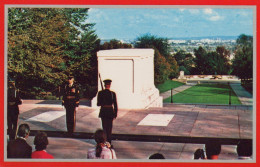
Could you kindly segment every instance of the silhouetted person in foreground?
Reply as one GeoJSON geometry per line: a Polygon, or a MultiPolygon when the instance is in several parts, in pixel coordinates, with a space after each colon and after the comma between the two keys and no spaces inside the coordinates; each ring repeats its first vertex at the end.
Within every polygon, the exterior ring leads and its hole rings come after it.
{"type": "Polygon", "coordinates": [[[150,156],[149,155],[149,159],[165,159],[165,157],[160,153],[155,153],[150,156]]]}
{"type": "Polygon", "coordinates": [[[53,159],[53,156],[51,154],[47,153],[46,149],[48,144],[49,144],[47,136],[48,135],[44,132],[38,132],[35,137],[34,139],[34,143],[36,151],[33,152],[31,156],[31,158],[36,159],[53,159]]]}
{"type": "Polygon", "coordinates": [[[205,157],[204,150],[202,149],[197,149],[194,154],[194,159],[205,159],[205,157]]]}
{"type": "Polygon", "coordinates": [[[238,159],[247,160],[252,160],[251,156],[252,156],[253,149],[252,145],[252,141],[242,141],[244,140],[240,141],[238,145],[237,144],[237,149],[238,159]]]}
{"type": "Polygon", "coordinates": [[[17,137],[16,139],[9,142],[7,148],[7,158],[31,158],[32,151],[32,147],[26,142],[26,140],[28,137],[30,132],[30,128],[29,128],[28,124],[21,124],[18,129],[17,137]]]}
{"type": "Polygon", "coordinates": [[[209,142],[211,143],[207,143],[205,146],[205,148],[207,159],[216,159],[214,160],[218,159],[218,157],[221,151],[221,145],[217,142],[209,142]]]}

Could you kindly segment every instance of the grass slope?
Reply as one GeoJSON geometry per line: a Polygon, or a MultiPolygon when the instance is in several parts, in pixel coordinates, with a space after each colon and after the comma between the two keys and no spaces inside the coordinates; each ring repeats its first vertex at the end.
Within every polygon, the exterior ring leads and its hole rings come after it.
{"type": "MultiPolygon", "coordinates": [[[[192,87],[182,92],[173,95],[173,103],[192,103],[211,104],[229,104],[229,93],[231,90],[231,104],[235,104],[237,105],[241,104],[241,103],[238,98],[229,85],[221,84],[201,84],[192,87]]],[[[170,97],[166,99],[165,98],[164,102],[170,102],[171,98],[170,97]]]]}
{"type": "Polygon", "coordinates": [[[180,82],[169,80],[166,81],[162,84],[157,85],[157,89],[158,88],[160,93],[162,93],[172,89],[173,87],[173,89],[183,85],[185,84],[180,82]]]}

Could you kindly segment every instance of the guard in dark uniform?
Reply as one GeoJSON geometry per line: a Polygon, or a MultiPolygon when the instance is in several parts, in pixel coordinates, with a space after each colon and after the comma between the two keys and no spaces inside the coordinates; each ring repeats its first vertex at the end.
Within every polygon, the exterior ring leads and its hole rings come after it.
{"type": "Polygon", "coordinates": [[[74,83],[74,78],[73,76],[69,76],[68,78],[68,82],[65,86],[64,89],[64,93],[63,97],[62,106],[63,104],[66,110],[66,121],[68,133],[72,134],[73,133],[75,129],[76,119],[76,107],[80,106],[79,105],[79,87],[78,85],[74,83]]]}
{"type": "Polygon", "coordinates": [[[97,102],[97,106],[101,106],[99,116],[101,119],[102,123],[102,127],[105,132],[107,136],[107,141],[111,143],[112,127],[113,121],[117,116],[118,107],[117,104],[116,93],[110,90],[111,82],[113,82],[109,79],[103,81],[105,85],[105,89],[103,90],[98,92],[97,102]]]}
{"type": "Polygon", "coordinates": [[[19,109],[18,105],[22,104],[22,101],[20,97],[19,92],[16,88],[15,86],[15,82],[13,81],[9,81],[8,86],[8,95],[7,118],[8,130],[9,138],[10,140],[14,140],[16,135],[17,130],[18,118],[19,113],[19,109]]]}

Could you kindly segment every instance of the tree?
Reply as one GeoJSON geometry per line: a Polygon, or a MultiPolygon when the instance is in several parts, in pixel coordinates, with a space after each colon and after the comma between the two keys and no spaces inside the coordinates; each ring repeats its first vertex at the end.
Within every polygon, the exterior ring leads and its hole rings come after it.
{"type": "Polygon", "coordinates": [[[168,39],[154,36],[154,35],[149,34],[145,34],[145,35],[139,37],[135,40],[134,45],[137,48],[155,48],[166,58],[170,56],[170,45],[168,41],[168,39]]]}
{"type": "Polygon", "coordinates": [[[180,50],[174,54],[174,58],[176,59],[178,66],[179,64],[180,69],[178,70],[183,71],[184,71],[184,73],[188,75],[191,74],[194,63],[194,61],[191,53],[187,53],[183,50],[180,50]]]}
{"type": "Polygon", "coordinates": [[[244,80],[247,79],[252,79],[253,77],[253,38],[254,37],[243,34],[239,36],[236,42],[236,48],[234,58],[232,62],[232,66],[233,70],[232,74],[236,75],[242,79],[244,80]]]}
{"type": "Polygon", "coordinates": [[[168,77],[170,79],[177,78],[179,75],[179,66],[177,62],[173,56],[169,56],[167,60],[168,63],[170,67],[170,73],[168,77]]]}
{"type": "Polygon", "coordinates": [[[131,44],[123,43],[120,41],[116,39],[113,39],[108,42],[106,42],[102,45],[100,47],[101,50],[113,49],[124,48],[132,48],[132,45],[131,44]]]}
{"type": "Polygon", "coordinates": [[[77,81],[81,84],[81,88],[84,93],[85,91],[85,96],[91,97],[95,96],[97,89],[97,60],[96,53],[100,48],[100,40],[93,29],[95,24],[86,22],[88,16],[87,11],[88,13],[88,8],[65,8],[63,12],[67,19],[67,24],[71,29],[69,39],[65,43],[66,60],[67,74],[72,73],[75,77],[77,81]]]}
{"type": "Polygon", "coordinates": [[[170,45],[167,39],[154,36],[149,34],[142,35],[144,36],[139,37],[135,40],[134,45],[137,48],[153,48],[155,51],[155,56],[154,60],[155,64],[155,84],[163,83],[166,80],[170,78],[174,78],[178,76],[178,70],[179,66],[178,66],[176,61],[175,58],[170,55],[170,45]]]}
{"type": "Polygon", "coordinates": [[[208,52],[202,47],[201,46],[197,49],[194,49],[195,56],[196,58],[194,59],[195,65],[195,69],[197,74],[208,75],[217,75],[215,74],[222,75],[226,75],[230,73],[230,64],[229,60],[230,52],[223,46],[218,46],[216,49],[216,51],[212,51],[208,52]]]}
{"type": "Polygon", "coordinates": [[[195,60],[194,58],[194,60],[196,68],[196,72],[197,74],[201,74],[203,75],[207,74],[207,70],[206,72],[208,64],[208,62],[207,64],[208,58],[207,53],[205,49],[204,48],[200,46],[198,49],[194,49],[195,60]]]}
{"type": "Polygon", "coordinates": [[[165,57],[161,55],[159,51],[156,49],[155,48],[154,61],[154,68],[155,76],[155,80],[154,80],[156,85],[162,83],[168,79],[171,72],[171,68],[169,63],[167,61],[165,57]]]}
{"type": "Polygon", "coordinates": [[[215,70],[217,74],[224,75],[230,74],[231,66],[229,58],[230,60],[230,51],[228,50],[223,46],[218,46],[216,49],[216,54],[217,52],[216,56],[217,56],[215,60],[216,64],[216,68],[215,70]]]}
{"type": "Polygon", "coordinates": [[[96,60],[95,56],[95,52],[99,47],[99,42],[100,42],[92,29],[94,24],[85,23],[88,9],[38,8],[9,8],[8,13],[8,76],[16,80],[18,85],[23,91],[28,92],[52,91],[58,87],[66,78],[68,73],[75,73],[77,78],[85,78],[80,81],[85,81],[87,77],[93,85],[91,77],[92,73],[89,71],[95,71],[96,66],[93,66],[96,60]]]}
{"type": "Polygon", "coordinates": [[[63,59],[62,60],[63,53],[61,44],[63,40],[68,39],[67,31],[70,29],[64,25],[66,18],[60,15],[49,15],[42,9],[38,10],[34,8],[32,9],[27,8],[23,9],[15,8],[11,8],[9,11],[8,44],[8,76],[17,80],[18,84],[23,90],[34,91],[41,91],[49,88],[50,85],[55,86],[55,83],[60,84],[63,74],[61,66],[63,59]]]}

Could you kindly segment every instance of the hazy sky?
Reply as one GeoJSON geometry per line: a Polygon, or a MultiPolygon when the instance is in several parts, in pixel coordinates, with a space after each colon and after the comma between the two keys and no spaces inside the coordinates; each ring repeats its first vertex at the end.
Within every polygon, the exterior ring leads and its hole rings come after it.
{"type": "Polygon", "coordinates": [[[97,35],[102,39],[136,39],[137,37],[147,33],[161,37],[165,37],[169,38],[176,37],[190,37],[213,36],[237,36],[243,33],[247,35],[253,35],[254,17],[253,19],[254,11],[252,8],[192,8],[183,7],[185,8],[91,8],[88,13],[89,15],[88,22],[96,23],[95,28],[97,35]]]}

